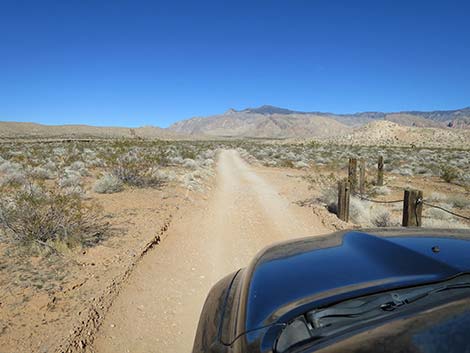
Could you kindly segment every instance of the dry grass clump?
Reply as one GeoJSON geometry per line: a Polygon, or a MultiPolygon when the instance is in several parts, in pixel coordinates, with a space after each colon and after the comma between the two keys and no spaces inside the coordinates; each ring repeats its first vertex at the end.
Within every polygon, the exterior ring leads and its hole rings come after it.
{"type": "Polygon", "coordinates": [[[0,198],[0,227],[3,240],[9,242],[22,245],[38,245],[51,249],[55,249],[65,246],[69,248],[79,245],[85,246],[94,244],[103,238],[109,229],[108,223],[104,221],[101,211],[95,204],[85,203],[78,194],[67,193],[58,186],[47,189],[42,185],[30,184],[23,187],[2,191],[0,198]]]}

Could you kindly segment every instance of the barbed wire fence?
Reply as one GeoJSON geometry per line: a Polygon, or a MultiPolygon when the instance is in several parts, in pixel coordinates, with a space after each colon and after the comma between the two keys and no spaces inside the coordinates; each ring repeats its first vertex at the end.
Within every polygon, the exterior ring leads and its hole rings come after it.
{"type": "MultiPolygon", "coordinates": [[[[380,200],[374,199],[364,196],[365,186],[365,165],[364,160],[360,160],[359,187],[360,193],[356,192],[357,182],[357,160],[350,157],[348,171],[348,179],[338,182],[338,217],[345,221],[349,221],[349,199],[351,195],[365,201],[380,204],[388,204],[403,203],[403,217],[402,226],[422,226],[421,217],[423,205],[432,208],[438,209],[451,215],[465,220],[470,222],[470,217],[460,214],[435,204],[431,203],[423,198],[423,193],[421,190],[407,189],[404,190],[404,198],[397,200],[380,200]]],[[[384,164],[383,159],[380,155],[378,159],[377,180],[377,185],[383,186],[383,170],[384,164]]]]}

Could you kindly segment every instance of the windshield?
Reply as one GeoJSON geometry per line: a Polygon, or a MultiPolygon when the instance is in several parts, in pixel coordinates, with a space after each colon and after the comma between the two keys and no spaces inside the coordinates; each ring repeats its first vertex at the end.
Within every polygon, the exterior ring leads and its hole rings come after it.
{"type": "Polygon", "coordinates": [[[347,300],[327,307],[317,308],[308,312],[292,321],[284,328],[276,344],[276,352],[281,353],[287,352],[293,347],[306,342],[317,341],[330,336],[342,333],[346,330],[369,323],[375,323],[386,318],[399,315],[404,311],[419,304],[425,307],[446,299],[450,300],[457,294],[466,293],[470,296],[470,275],[462,275],[447,281],[415,287],[400,289],[347,300]]]}

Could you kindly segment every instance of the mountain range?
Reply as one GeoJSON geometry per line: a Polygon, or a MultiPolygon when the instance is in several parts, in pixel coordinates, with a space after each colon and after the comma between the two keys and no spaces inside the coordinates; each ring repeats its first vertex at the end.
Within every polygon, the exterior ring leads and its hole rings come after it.
{"type": "Polygon", "coordinates": [[[392,113],[374,112],[366,112],[351,114],[339,114],[319,112],[300,112],[268,105],[255,108],[250,108],[239,110],[230,109],[223,114],[206,117],[197,117],[177,122],[168,128],[173,131],[181,134],[241,137],[255,137],[280,138],[327,136],[340,135],[354,128],[360,127],[373,121],[380,120],[390,121],[404,126],[464,129],[470,128],[470,107],[456,110],[423,112],[415,111],[408,111],[392,113]]]}
{"type": "MultiPolygon", "coordinates": [[[[443,129],[451,131],[470,130],[470,107],[456,110],[422,112],[418,111],[408,111],[391,113],[377,112],[366,112],[350,114],[338,114],[323,112],[303,112],[267,105],[259,107],[240,110],[229,109],[226,113],[205,117],[196,117],[176,122],[168,128],[163,128],[148,126],[137,128],[115,127],[101,127],[82,125],[70,125],[50,126],[32,123],[0,122],[0,137],[7,138],[29,137],[70,138],[87,138],[91,137],[106,138],[114,137],[167,138],[204,138],[219,137],[242,138],[248,137],[257,138],[294,138],[329,137],[349,135],[358,129],[377,121],[391,122],[402,126],[418,128],[432,128],[443,129]]],[[[385,124],[372,124],[373,128],[392,126],[385,124]]]]}

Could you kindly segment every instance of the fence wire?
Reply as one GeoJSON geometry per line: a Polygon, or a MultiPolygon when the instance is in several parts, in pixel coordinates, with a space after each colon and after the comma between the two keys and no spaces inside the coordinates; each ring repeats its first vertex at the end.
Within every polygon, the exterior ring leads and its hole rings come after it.
{"type": "MultiPolygon", "coordinates": [[[[420,202],[429,207],[439,209],[452,215],[466,220],[470,222],[470,217],[465,216],[454,212],[439,206],[428,203],[427,201],[421,200],[420,202]]],[[[369,199],[359,194],[356,193],[352,195],[355,196],[361,199],[361,200],[382,204],[390,204],[402,202],[404,201],[403,199],[399,200],[386,201],[369,199]]]]}
{"type": "Polygon", "coordinates": [[[389,204],[402,202],[404,201],[403,199],[399,200],[385,201],[379,200],[375,200],[367,198],[359,194],[353,194],[353,196],[355,196],[363,200],[375,203],[385,204],[389,204]]]}
{"type": "Polygon", "coordinates": [[[427,203],[429,202],[423,201],[423,204],[429,207],[430,207],[434,208],[439,209],[450,214],[463,219],[470,221],[470,217],[465,216],[461,215],[449,210],[436,205],[431,204],[427,203]]]}

